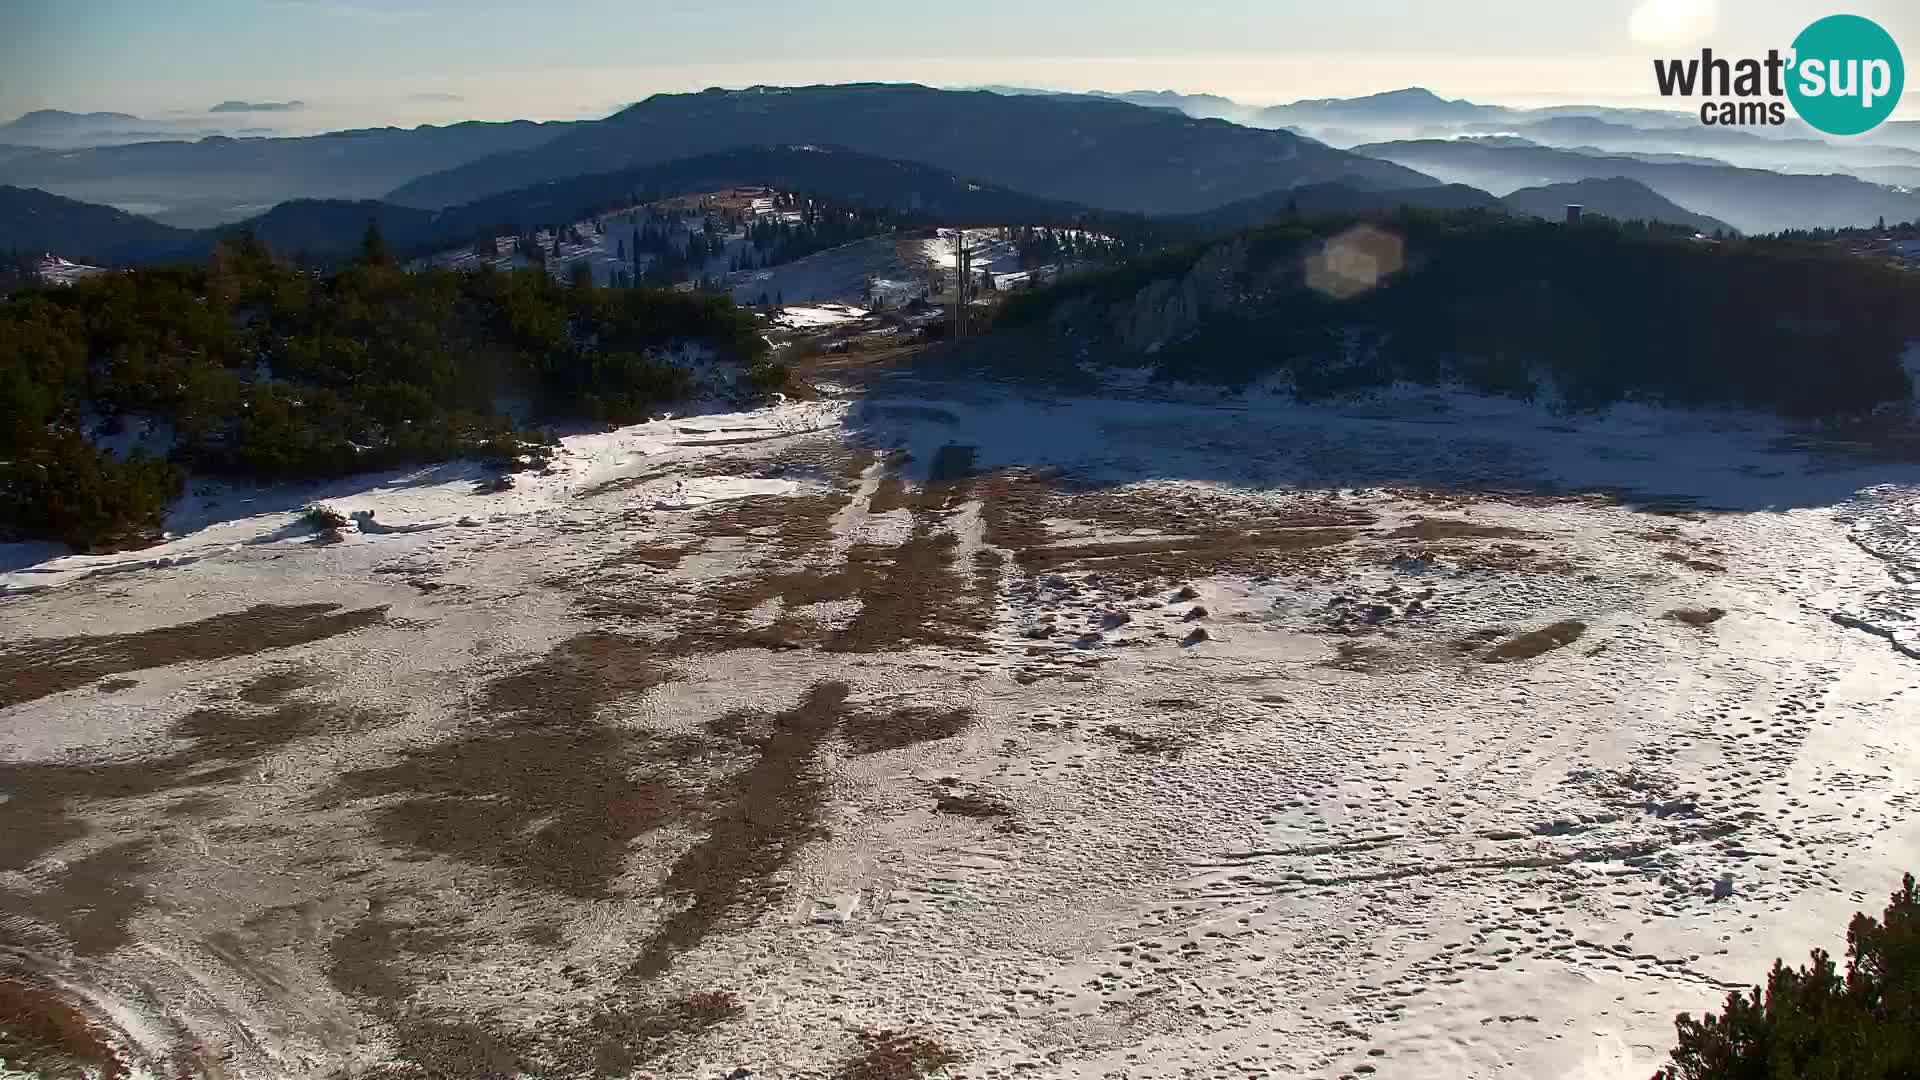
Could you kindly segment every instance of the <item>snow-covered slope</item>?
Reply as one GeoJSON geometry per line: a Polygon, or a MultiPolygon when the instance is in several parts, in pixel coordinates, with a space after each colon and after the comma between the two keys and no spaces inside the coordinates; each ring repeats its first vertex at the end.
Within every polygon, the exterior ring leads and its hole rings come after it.
{"type": "Polygon", "coordinates": [[[194,491],[165,546],[137,555],[57,558],[15,547],[0,610],[0,765],[14,827],[0,881],[42,981],[146,1058],[196,1046],[232,1077],[322,1077],[383,1064],[473,1076],[477,1053],[541,1075],[850,1076],[904,1057],[976,1077],[1642,1077],[1659,1064],[1677,1010],[1699,1011],[1810,947],[1838,948],[1847,915],[1878,906],[1920,847],[1920,662],[1860,626],[1911,624],[1916,471],[1779,450],[1777,429],[1749,418],[1630,409],[1573,421],[1521,404],[1416,390],[1324,407],[1175,387],[1068,398],[1025,387],[940,382],[918,374],[863,395],[567,437],[551,471],[495,492],[464,465],[300,489],[194,491]],[[298,516],[319,501],[359,522],[326,544],[298,516]]]}

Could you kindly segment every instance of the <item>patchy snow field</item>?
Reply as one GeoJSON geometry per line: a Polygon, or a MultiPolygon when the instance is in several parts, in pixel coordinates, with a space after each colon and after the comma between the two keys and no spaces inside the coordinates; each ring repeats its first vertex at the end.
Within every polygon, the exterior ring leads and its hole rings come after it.
{"type": "MultiPolygon", "coordinates": [[[[733,259],[761,254],[743,229],[723,231],[725,211],[738,210],[751,222],[767,218],[794,220],[798,212],[773,209],[773,196],[753,196],[741,191],[723,191],[694,196],[679,197],[581,219],[569,225],[578,242],[562,234],[556,255],[554,229],[538,229],[532,234],[543,252],[541,262],[556,281],[569,281],[575,265],[587,265],[598,287],[608,287],[620,272],[631,272],[639,233],[648,227],[668,229],[670,242],[684,254],[690,233],[713,230],[710,238],[719,247],[695,276],[719,279],[728,276],[733,259]],[[700,212],[703,205],[713,214],[700,212]]],[[[519,251],[515,235],[494,237],[495,255],[482,255],[470,247],[447,250],[415,260],[413,266],[472,271],[486,265],[501,270],[523,269],[536,264],[529,254],[519,251]]],[[[642,253],[641,267],[651,266],[653,255],[642,253]]]]}
{"type": "MultiPolygon", "coordinates": [[[[866,304],[869,293],[885,309],[894,309],[930,295],[937,273],[943,288],[950,288],[958,257],[954,244],[960,230],[940,227],[931,238],[918,234],[883,235],[832,248],[780,266],[728,274],[726,282],[736,303],[754,305],[766,300],[791,304],[838,305],[866,304]]],[[[964,230],[975,273],[992,270],[997,288],[1008,289],[1069,271],[1082,264],[1053,264],[1022,270],[1015,243],[1000,238],[1003,229],[981,228],[964,230]]]]}
{"type": "Polygon", "coordinates": [[[49,255],[40,259],[36,265],[35,272],[40,279],[48,284],[67,285],[86,278],[108,273],[107,269],[73,262],[56,256],[49,255]]]}
{"type": "Polygon", "coordinates": [[[919,243],[890,233],[831,248],[785,264],[733,273],[724,280],[737,304],[759,305],[764,297],[769,303],[811,305],[858,305],[866,303],[870,284],[874,298],[888,308],[898,308],[929,293],[929,268],[922,257],[919,243]]]}
{"type": "Polygon", "coordinates": [[[1636,410],[1572,421],[1515,404],[1421,392],[1317,409],[1260,398],[1113,396],[1079,400],[904,379],[856,398],[657,423],[568,439],[552,470],[493,493],[476,467],[453,465],[313,489],[195,492],[162,547],[107,557],[8,547],[0,609],[1,1003],[55,1031],[30,1051],[100,1061],[116,1048],[145,1075],[362,1076],[954,1077],[1645,1077],[1664,1055],[1676,1010],[1704,1010],[1780,957],[1838,945],[1846,916],[1878,905],[1920,853],[1920,660],[1912,656],[1920,577],[1920,472],[1784,452],[1751,420],[1636,410]],[[324,544],[297,515],[322,501],[356,523],[324,544]]]}

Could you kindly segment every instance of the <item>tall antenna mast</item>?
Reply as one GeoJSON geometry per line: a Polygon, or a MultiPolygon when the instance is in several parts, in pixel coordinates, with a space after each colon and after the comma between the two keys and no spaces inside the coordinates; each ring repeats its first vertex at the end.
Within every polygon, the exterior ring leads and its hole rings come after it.
{"type": "Polygon", "coordinates": [[[956,259],[956,272],[954,314],[954,336],[956,340],[966,335],[966,309],[970,267],[970,254],[966,245],[966,231],[958,228],[955,232],[954,240],[956,259]]]}

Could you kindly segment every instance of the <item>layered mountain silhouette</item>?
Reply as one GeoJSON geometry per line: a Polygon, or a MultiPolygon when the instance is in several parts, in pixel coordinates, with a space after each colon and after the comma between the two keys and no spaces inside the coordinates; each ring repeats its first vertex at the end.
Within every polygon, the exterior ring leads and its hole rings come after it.
{"type": "MultiPolygon", "coordinates": [[[[122,113],[35,112],[0,127],[0,182],[145,214],[159,223],[196,229],[243,220],[286,236],[290,250],[345,251],[369,216],[435,238],[488,216],[529,225],[612,201],[623,183],[692,191],[695,180],[809,188],[827,195],[909,210],[918,196],[928,213],[959,217],[970,208],[992,207],[1009,222],[1101,210],[1148,213],[1208,227],[1262,220],[1293,206],[1301,213],[1371,213],[1399,206],[1502,208],[1557,217],[1560,202],[1582,202],[1599,213],[1753,232],[1805,226],[1852,226],[1920,217],[1920,197],[1896,188],[1920,185],[1920,122],[1889,121],[1864,138],[1833,144],[1798,123],[1764,131],[1702,128],[1690,113],[1586,106],[1515,109],[1446,98],[1418,86],[1357,98],[1308,100],[1262,109],[1214,95],[1153,91],[938,90],[916,85],[861,84],[659,95],[599,121],[483,123],[347,131],[308,137],[170,139],[72,150],[69,140],[121,138],[147,121],[122,113]],[[646,170],[693,160],[709,174],[647,177],[646,170]],[[1526,189],[1590,182],[1599,185],[1522,197],[1526,189]],[[347,238],[323,236],[333,220],[354,222],[347,238]],[[799,157],[802,146],[825,147],[826,158],[799,157]]],[[[67,246],[74,256],[154,251],[167,234],[149,233],[103,249],[95,240],[118,228],[115,217],[98,215],[67,246]]]]}
{"type": "Polygon", "coordinates": [[[38,188],[76,199],[131,207],[159,215],[174,224],[205,225],[235,220],[287,199],[303,197],[366,198],[379,196],[407,179],[499,152],[541,145],[565,130],[569,124],[520,121],[508,123],[472,122],[441,126],[352,130],[307,137],[175,139],[68,151],[16,151],[0,155],[0,183],[38,188]]]}
{"type": "Polygon", "coordinates": [[[1644,184],[1626,177],[1609,177],[1519,189],[1503,197],[1499,202],[1511,212],[1554,220],[1561,219],[1568,205],[1581,205],[1585,211],[1624,221],[1640,220],[1687,226],[1698,233],[1735,232],[1727,223],[1711,216],[1695,213],[1663,197],[1644,184]]]}
{"type": "Polygon", "coordinates": [[[1510,115],[1511,111],[1502,107],[1483,105],[1464,100],[1448,100],[1425,88],[1412,87],[1355,98],[1306,99],[1261,110],[1261,119],[1270,126],[1283,126],[1320,124],[1342,126],[1378,125],[1408,127],[1432,124],[1462,124],[1492,120],[1510,115]]]}
{"type": "Polygon", "coordinates": [[[739,149],[641,168],[581,176],[513,191],[436,212],[373,200],[293,200],[237,224],[199,230],[175,229],[141,217],[28,189],[0,188],[0,251],[50,252],[88,263],[133,263],[204,259],[226,235],[246,229],[277,252],[323,263],[353,255],[369,222],[378,225],[392,249],[407,256],[463,246],[480,237],[536,230],[651,199],[740,187],[766,187],[913,215],[947,225],[1075,225],[1136,236],[1147,230],[1171,238],[1191,231],[1239,228],[1284,216],[1369,215],[1409,207],[1444,210],[1487,209],[1558,219],[1569,202],[1582,203],[1591,214],[1681,224],[1707,233],[1725,224],[1675,205],[1634,181],[1619,178],[1521,190],[1503,198],[1460,184],[1376,191],[1331,182],[1279,190],[1198,214],[1171,216],[1155,222],[969,180],[946,170],[829,147],[806,145],[739,149]]]}
{"type": "Polygon", "coordinates": [[[430,208],[458,204],[505,190],[597,171],[634,167],[746,145],[819,142],[881,157],[917,161],[1036,195],[1113,210],[1164,213],[1196,212],[1287,186],[1330,181],[1377,189],[1422,186],[1433,182],[1415,171],[1335,149],[1289,132],[1259,130],[1111,100],[934,89],[915,85],[857,84],[658,95],[604,120],[583,123],[541,147],[493,155],[407,183],[390,194],[390,201],[430,208]]]}
{"type": "Polygon", "coordinates": [[[1390,212],[1402,207],[1435,210],[1484,209],[1555,220],[1563,219],[1568,204],[1582,205],[1585,212],[1624,221],[1641,220],[1688,227],[1698,232],[1733,231],[1721,220],[1695,213],[1664,198],[1637,181],[1618,177],[1520,189],[1502,198],[1470,185],[1452,184],[1384,191],[1364,191],[1337,184],[1321,184],[1274,192],[1179,220],[1216,228],[1237,228],[1262,223],[1291,213],[1307,217],[1327,215],[1367,215],[1390,212]]]}
{"type": "Polygon", "coordinates": [[[193,234],[115,208],[82,202],[34,189],[0,185],[0,250],[30,254],[51,253],[76,261],[92,263],[120,261],[128,252],[173,250],[187,243],[193,234]]]}
{"type": "Polygon", "coordinates": [[[246,228],[274,251],[324,261],[353,254],[369,222],[378,225],[392,250],[408,255],[466,245],[482,235],[508,234],[574,222],[589,214],[652,199],[738,187],[765,187],[910,214],[948,225],[1083,225],[1105,229],[1142,229],[1142,219],[1029,195],[917,163],[878,158],[837,148],[808,145],[744,148],[641,168],[582,176],[504,193],[437,212],[372,200],[294,200],[233,225],[197,230],[175,229],[138,216],[29,189],[0,188],[0,251],[50,252],[88,263],[133,263],[204,258],[226,235],[246,228]]]}
{"type": "Polygon", "coordinates": [[[1338,183],[1323,183],[1273,191],[1197,214],[1183,216],[1180,220],[1213,228],[1232,229],[1259,224],[1291,213],[1307,217],[1327,215],[1365,215],[1388,212],[1403,206],[1423,209],[1446,210],[1498,208],[1502,200],[1485,191],[1463,184],[1436,185],[1381,191],[1365,190],[1338,183]]]}
{"type": "Polygon", "coordinates": [[[1588,153],[1545,147],[1523,140],[1498,138],[1394,141],[1360,146],[1357,151],[1418,169],[1452,182],[1465,183],[1498,193],[1546,184],[1625,177],[1639,182],[1666,199],[1750,233],[1795,228],[1860,226],[1881,219],[1904,221],[1920,218],[1920,194],[1870,183],[1848,175],[1800,175],[1722,165],[1648,161],[1629,156],[1588,153]]]}

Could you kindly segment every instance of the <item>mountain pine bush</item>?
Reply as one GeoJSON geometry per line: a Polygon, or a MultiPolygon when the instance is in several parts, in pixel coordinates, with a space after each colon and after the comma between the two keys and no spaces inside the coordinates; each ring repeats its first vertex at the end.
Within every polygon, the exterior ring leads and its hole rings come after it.
{"type": "Polygon", "coordinates": [[[1654,1080],[1910,1080],[1920,1076],[1920,891],[1910,873],[1879,920],[1857,913],[1849,927],[1846,970],[1843,976],[1826,951],[1814,949],[1809,966],[1791,970],[1777,960],[1764,989],[1729,996],[1723,1012],[1696,1020],[1684,1013],[1677,1020],[1678,1044],[1671,1052],[1672,1063],[1656,1074],[1654,1080]]]}
{"type": "Polygon", "coordinates": [[[519,428],[500,403],[523,399],[543,418],[631,422],[691,391],[690,374],[660,356],[692,344],[753,371],[752,387],[764,382],[767,348],[749,316],[725,298],[655,289],[602,289],[557,283],[539,271],[407,272],[392,263],[377,229],[369,227],[360,259],[329,276],[298,272],[244,234],[230,239],[207,265],[155,268],[103,275],[65,287],[28,288],[0,299],[0,534],[50,537],[84,548],[134,545],[157,536],[167,505],[180,491],[184,471],[273,482],[301,480],[471,456],[518,463],[537,456],[543,436],[519,428]],[[116,455],[88,435],[132,420],[162,423],[173,436],[166,459],[116,455]]]}

